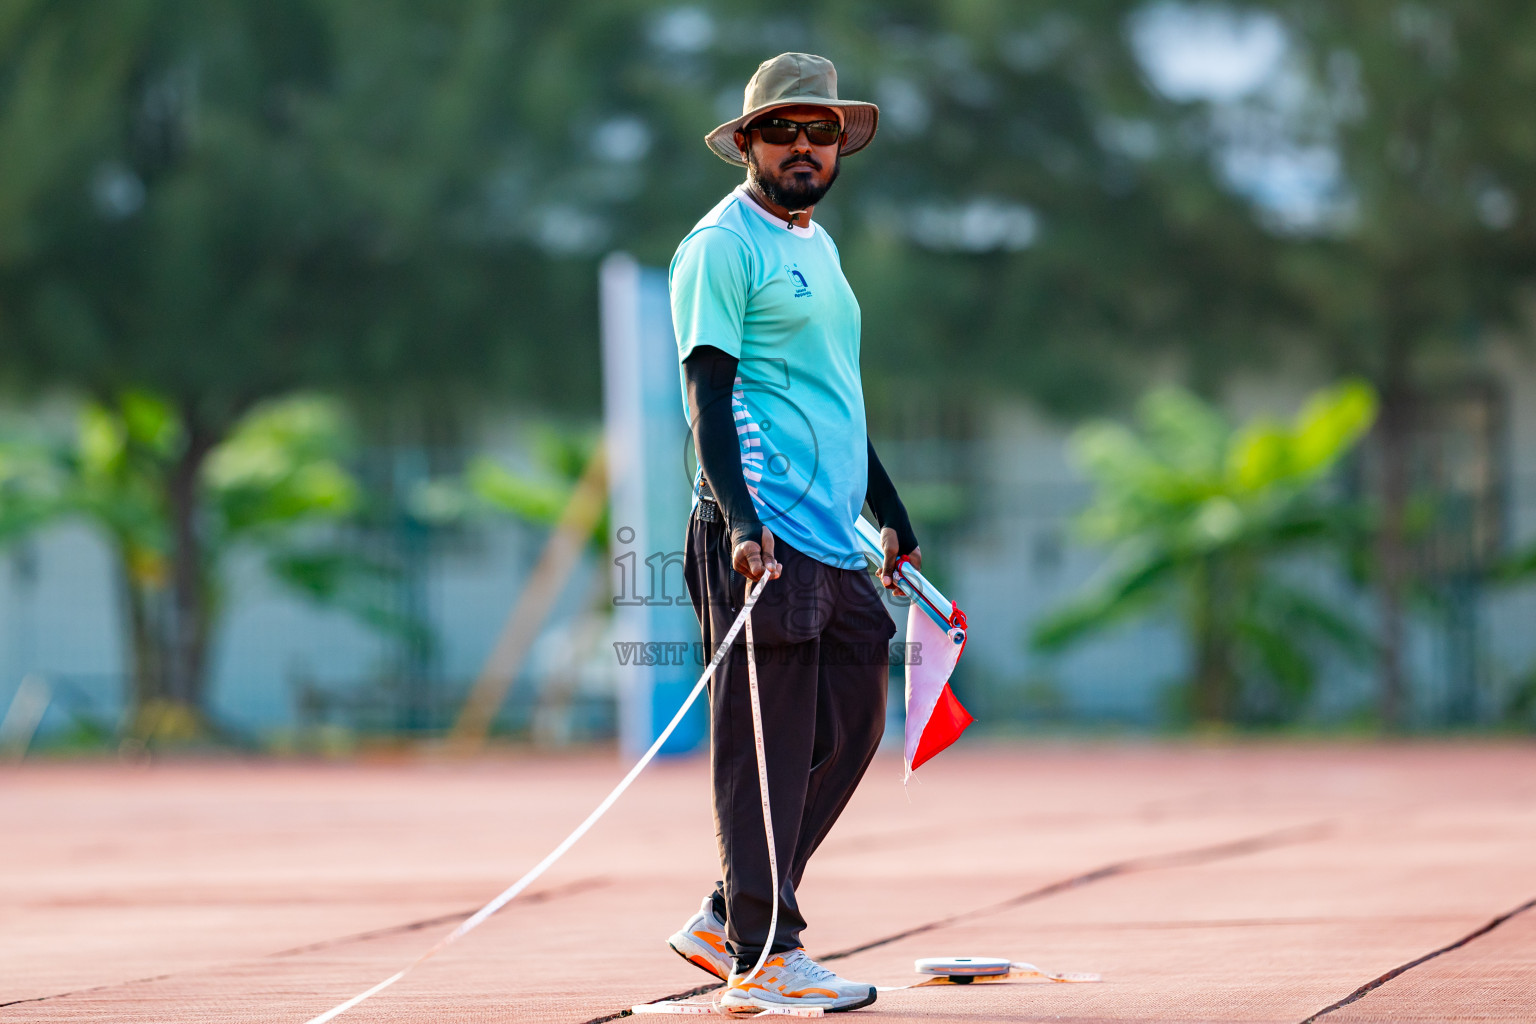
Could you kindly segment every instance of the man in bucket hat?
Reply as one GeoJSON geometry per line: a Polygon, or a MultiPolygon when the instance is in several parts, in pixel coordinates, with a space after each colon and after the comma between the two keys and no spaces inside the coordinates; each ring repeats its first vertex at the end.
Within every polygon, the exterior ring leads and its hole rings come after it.
{"type": "Polygon", "coordinates": [[[860,312],[831,239],[811,214],[837,177],[841,158],[862,149],[875,135],[879,110],[872,104],[838,98],[835,67],[823,57],[789,52],[762,63],[746,87],[742,115],[710,131],[705,142],[723,160],[747,168],[746,180],[717,204],[681,242],[670,268],[671,303],[687,412],[700,465],[683,569],[707,649],[718,643],[742,605],[748,580],[771,579],[752,615],[780,888],[774,894],[762,818],[745,654],[741,638],[711,682],[711,778],[723,880],[669,943],[678,954],[729,983],[720,1002],[727,1009],[803,1006],[846,1011],[874,1002],[875,986],[846,980],[807,957],[799,942],[806,923],[795,895],[807,862],[841,813],[868,765],[883,733],[892,621],[866,568],[853,523],[867,499],[883,531],[885,585],[900,556],[921,562],[909,519],[867,436],[859,367],[860,312]],[[775,899],[779,917],[769,956],[759,974],[750,974],[766,944],[775,899]]]}

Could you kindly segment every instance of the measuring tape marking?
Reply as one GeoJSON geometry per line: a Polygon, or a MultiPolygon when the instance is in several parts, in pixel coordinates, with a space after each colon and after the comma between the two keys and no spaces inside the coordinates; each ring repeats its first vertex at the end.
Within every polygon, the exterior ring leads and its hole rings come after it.
{"type": "Polygon", "coordinates": [[[743,984],[758,976],[770,954],[775,936],[780,902],[779,875],[767,777],[765,747],[751,618],[749,614],[745,623],[745,635],[750,701],[761,804],[769,860],[772,890],[772,907],[768,932],[763,948],[752,970],[737,984],[743,984]]]}

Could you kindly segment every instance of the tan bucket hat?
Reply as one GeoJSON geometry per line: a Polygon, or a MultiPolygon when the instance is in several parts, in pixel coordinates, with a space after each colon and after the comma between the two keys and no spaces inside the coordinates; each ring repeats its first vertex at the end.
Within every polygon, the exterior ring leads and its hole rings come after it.
{"type": "Polygon", "coordinates": [[[742,116],[715,128],[704,139],[718,156],[732,164],[745,166],[733,134],[764,113],[778,107],[798,105],[819,105],[838,109],[842,115],[846,138],[840,152],[845,155],[856,152],[872,141],[877,129],[879,108],[872,103],[838,99],[836,69],[827,58],[803,53],[784,53],[761,64],[745,88],[742,116]]]}

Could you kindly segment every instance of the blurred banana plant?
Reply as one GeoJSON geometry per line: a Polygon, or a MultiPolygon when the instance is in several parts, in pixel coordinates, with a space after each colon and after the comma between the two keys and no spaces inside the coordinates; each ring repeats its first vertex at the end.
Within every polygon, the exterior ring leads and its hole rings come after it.
{"type": "Polygon", "coordinates": [[[241,421],[229,439],[211,452],[203,473],[213,515],[212,529],[216,552],[246,544],[262,552],[272,576],[315,604],[345,611],[381,633],[412,643],[430,644],[428,625],[400,611],[392,593],[402,570],[393,560],[373,557],[339,538],[336,528],[365,518],[370,499],[347,466],[356,454],[356,442],[340,403],[317,396],[298,396],[261,406],[241,421]]]}
{"type": "MultiPolygon", "coordinates": [[[[414,512],[421,519],[444,526],[508,517],[531,525],[552,527],[506,616],[499,634],[457,717],[449,738],[450,748],[466,754],[477,750],[485,741],[556,601],[589,546],[602,546],[607,533],[606,464],[600,442],[589,436],[545,426],[533,435],[534,472],[516,472],[485,456],[472,460],[460,476],[434,481],[417,491],[414,512]]],[[[569,661],[539,690],[533,722],[565,722],[577,664],[597,639],[611,609],[604,573],[594,575],[587,614],[574,634],[585,639],[568,648],[569,661]]]]}
{"type": "Polygon", "coordinates": [[[0,437],[0,544],[64,519],[82,520],[98,528],[115,554],[131,663],[130,733],[144,739],[176,740],[198,736],[206,727],[198,702],[167,688],[172,645],[181,636],[197,647],[187,660],[205,674],[209,646],[226,598],[222,582],[227,556],[239,547],[261,552],[274,576],[311,600],[351,612],[376,628],[397,631],[416,627],[392,616],[375,583],[391,570],[357,555],[339,541],[335,528],[358,512],[364,496],[345,464],[354,447],[344,414],[334,401],[314,396],[293,396],[257,406],[204,459],[196,486],[201,493],[199,604],[190,630],[172,629],[178,610],[171,593],[173,527],[170,495],[179,454],[187,441],[175,407],[151,395],[131,391],[109,404],[90,404],[80,412],[74,438],[46,440],[31,436],[0,437]]]}
{"type": "MultiPolygon", "coordinates": [[[[598,441],[590,435],[546,426],[535,431],[532,438],[533,470],[517,471],[486,455],[473,457],[459,476],[433,480],[421,487],[413,497],[412,510],[423,521],[442,526],[488,518],[510,518],[533,525],[551,526],[560,518],[597,449],[598,441]]],[[[591,532],[591,542],[601,544],[606,534],[607,515],[605,510],[591,532]]]]}
{"type": "Polygon", "coordinates": [[[1317,655],[1326,648],[1350,658],[1368,658],[1373,650],[1367,633],[1349,615],[1287,573],[1279,563],[1285,556],[1347,543],[1352,509],[1325,490],[1327,476],[1370,429],[1376,410],[1375,392],[1362,382],[1347,382],[1314,393],[1290,423],[1263,418],[1234,430],[1217,411],[1189,393],[1175,389],[1156,390],[1140,403],[1138,430],[1110,422],[1091,422],[1072,438],[1074,459],[1094,484],[1094,497],[1078,523],[1084,539],[1110,548],[1111,561],[1083,593],[1048,615],[1032,631],[1032,647],[1043,652],[1059,651],[1121,623],[1147,614],[1173,612],[1183,621],[1193,656],[1189,707],[1198,722],[1231,722],[1258,705],[1294,710],[1314,687],[1317,655]]]}
{"type": "MultiPolygon", "coordinates": [[[[1503,704],[1500,717],[1506,722],[1536,730],[1536,660],[1516,672],[1503,688],[1503,704]]],[[[1506,554],[1490,567],[1487,576],[1488,581],[1496,587],[1506,589],[1528,586],[1536,581],[1536,543],[1527,543],[1506,554]]]]}
{"type": "Polygon", "coordinates": [[[11,437],[0,440],[0,546],[25,537],[40,527],[58,518],[69,499],[63,478],[57,471],[54,451],[47,442],[29,437],[11,437]]]}

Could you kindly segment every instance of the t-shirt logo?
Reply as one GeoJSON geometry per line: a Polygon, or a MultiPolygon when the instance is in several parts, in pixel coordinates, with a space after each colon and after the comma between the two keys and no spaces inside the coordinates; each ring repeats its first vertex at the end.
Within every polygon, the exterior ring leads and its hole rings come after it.
{"type": "Polygon", "coordinates": [[[798,264],[785,265],[785,268],[795,285],[795,298],[807,297],[812,294],[805,277],[797,268],[798,264]]]}

